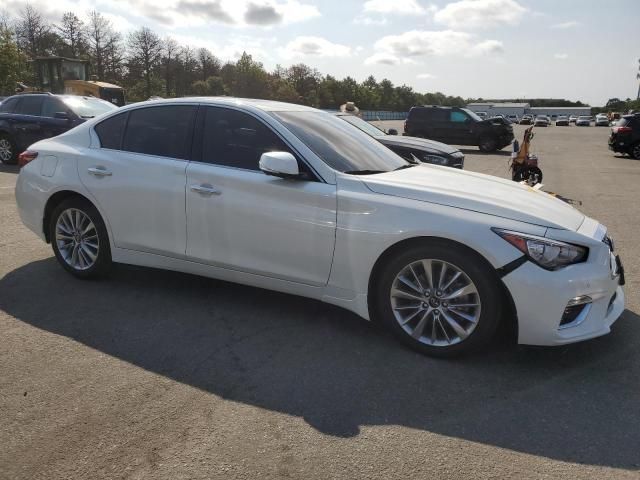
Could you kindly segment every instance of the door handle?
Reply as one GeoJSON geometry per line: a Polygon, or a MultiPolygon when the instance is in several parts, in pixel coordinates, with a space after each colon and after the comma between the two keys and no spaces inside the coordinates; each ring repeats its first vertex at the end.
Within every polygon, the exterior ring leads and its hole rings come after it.
{"type": "Polygon", "coordinates": [[[88,173],[98,177],[111,176],[112,174],[113,173],[107,170],[103,167],[91,167],[93,168],[88,168],[88,173]]]}
{"type": "Polygon", "coordinates": [[[198,185],[196,184],[190,186],[190,189],[195,192],[200,194],[209,196],[214,195],[220,195],[222,192],[219,190],[208,184],[202,184],[198,185]]]}

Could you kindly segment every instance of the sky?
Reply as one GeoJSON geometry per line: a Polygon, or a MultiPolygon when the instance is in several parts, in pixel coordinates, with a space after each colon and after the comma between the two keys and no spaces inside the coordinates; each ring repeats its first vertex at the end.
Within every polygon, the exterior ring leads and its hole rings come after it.
{"type": "MultiPolygon", "coordinates": [[[[436,92],[467,98],[562,98],[582,101],[595,106],[602,105],[611,97],[635,98],[637,94],[640,51],[640,0],[263,0],[29,0],[49,20],[58,21],[64,11],[72,11],[82,18],[94,9],[104,14],[122,34],[145,25],[158,33],[194,47],[206,47],[224,61],[237,59],[245,50],[271,70],[277,65],[287,66],[301,62],[339,78],[349,75],[360,81],[371,75],[411,86],[419,92],[436,92]]],[[[17,13],[25,4],[25,0],[0,0],[0,10],[17,13]]]]}

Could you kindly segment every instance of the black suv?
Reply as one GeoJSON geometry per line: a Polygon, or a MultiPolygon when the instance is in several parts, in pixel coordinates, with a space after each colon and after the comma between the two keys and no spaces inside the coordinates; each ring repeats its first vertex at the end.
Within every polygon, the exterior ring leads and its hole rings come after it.
{"type": "Polygon", "coordinates": [[[18,154],[23,151],[30,145],[40,140],[56,136],[83,122],[87,119],[117,108],[111,103],[92,97],[85,97],[69,95],[55,95],[48,93],[34,93],[32,94],[20,94],[4,99],[0,105],[0,162],[9,164],[16,163],[18,154]]]}
{"type": "Polygon", "coordinates": [[[416,106],[411,108],[404,126],[405,135],[422,137],[454,145],[474,145],[479,147],[482,152],[489,152],[503,148],[511,143],[514,138],[512,125],[507,119],[496,117],[484,120],[468,109],[455,107],[429,106],[416,106]]]}
{"type": "Polygon", "coordinates": [[[635,159],[640,159],[640,113],[629,115],[625,115],[612,127],[612,131],[608,142],[609,148],[615,152],[623,153],[627,153],[635,159]]]}

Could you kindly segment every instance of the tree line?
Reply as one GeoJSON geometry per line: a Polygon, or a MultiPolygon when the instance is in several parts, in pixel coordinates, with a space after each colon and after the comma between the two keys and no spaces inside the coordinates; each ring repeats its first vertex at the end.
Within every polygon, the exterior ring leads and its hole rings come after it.
{"type": "Polygon", "coordinates": [[[108,18],[96,10],[89,12],[87,22],[82,21],[74,12],[65,12],[58,22],[49,22],[32,6],[28,4],[14,17],[0,17],[0,95],[9,95],[15,92],[16,81],[34,86],[36,80],[29,60],[44,56],[60,56],[89,60],[92,74],[104,81],[125,87],[128,101],[145,100],[152,96],[175,97],[198,95],[223,95],[269,99],[308,105],[332,110],[349,100],[363,110],[407,111],[410,107],[421,104],[459,106],[483,99],[465,99],[440,93],[420,93],[405,85],[396,86],[388,79],[377,81],[372,75],[360,83],[350,76],[340,79],[330,75],[325,75],[302,63],[285,68],[278,65],[271,73],[245,51],[236,62],[223,62],[207,49],[181,45],[170,37],[163,38],[147,27],[142,27],[125,36],[116,30],[108,18]]]}

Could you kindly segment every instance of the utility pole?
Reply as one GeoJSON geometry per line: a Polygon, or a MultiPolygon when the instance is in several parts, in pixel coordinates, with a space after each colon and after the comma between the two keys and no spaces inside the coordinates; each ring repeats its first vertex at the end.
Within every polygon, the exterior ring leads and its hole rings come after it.
{"type": "MultiPolygon", "coordinates": [[[[640,80],[640,59],[638,59],[639,66],[638,69],[639,70],[636,77],[638,81],[639,80],[640,80]]],[[[640,100],[640,81],[639,83],[638,87],[637,100],[640,100]]]]}

